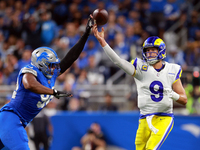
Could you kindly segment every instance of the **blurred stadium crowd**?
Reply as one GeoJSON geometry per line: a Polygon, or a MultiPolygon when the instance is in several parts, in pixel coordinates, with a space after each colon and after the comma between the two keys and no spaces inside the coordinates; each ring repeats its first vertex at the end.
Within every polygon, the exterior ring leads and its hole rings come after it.
{"type": "MultiPolygon", "coordinates": [[[[200,17],[200,2],[196,0],[108,0],[0,0],[0,85],[15,85],[18,73],[21,68],[30,62],[31,52],[36,48],[40,46],[48,46],[54,49],[57,53],[60,59],[67,53],[69,48],[73,46],[84,32],[88,17],[97,8],[105,8],[109,13],[109,18],[108,23],[104,26],[106,33],[106,39],[113,49],[123,58],[129,60],[136,57],[141,57],[141,45],[148,36],[157,35],[165,41],[167,46],[167,56],[166,61],[177,63],[182,66],[184,82],[188,96],[188,109],[190,113],[197,113],[193,107],[196,102],[200,104],[198,101],[200,95],[199,82],[197,79],[193,82],[195,77],[191,74],[195,67],[200,67],[200,17]],[[197,94],[194,93],[195,86],[198,86],[197,90],[197,94]]],[[[80,57],[66,73],[58,78],[56,85],[62,86],[64,90],[72,92],[79,85],[99,85],[106,84],[110,77],[119,71],[104,53],[94,36],[91,34],[80,57]]],[[[51,103],[49,107],[57,108],[63,110],[88,110],[87,106],[83,105],[79,93],[69,100],[65,100],[59,107],[51,103]],[[68,105],[72,106],[69,109],[68,105]]]]}

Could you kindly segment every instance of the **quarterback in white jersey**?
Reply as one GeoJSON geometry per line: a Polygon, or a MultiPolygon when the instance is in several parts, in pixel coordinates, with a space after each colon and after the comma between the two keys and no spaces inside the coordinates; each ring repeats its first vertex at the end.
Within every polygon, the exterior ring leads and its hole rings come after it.
{"type": "Polygon", "coordinates": [[[151,114],[157,114],[157,113],[161,114],[165,114],[171,116],[173,112],[172,110],[173,106],[173,102],[172,99],[168,93],[168,91],[163,90],[166,89],[171,89],[172,85],[176,80],[180,78],[181,74],[181,67],[178,65],[165,62],[163,63],[164,67],[163,69],[158,72],[156,71],[152,65],[148,65],[146,61],[145,61],[141,59],[137,58],[132,62],[136,69],[135,70],[135,75],[134,73],[135,81],[137,86],[138,98],[138,106],[140,110],[140,114],[144,116],[151,114]]]}
{"type": "Polygon", "coordinates": [[[98,32],[96,24],[93,28],[93,33],[112,62],[122,69],[128,74],[134,77],[136,83],[138,95],[138,105],[140,112],[139,124],[135,140],[136,150],[158,150],[161,146],[170,132],[173,127],[173,100],[181,104],[186,105],[187,101],[187,97],[186,95],[180,79],[182,70],[180,66],[175,64],[165,62],[163,60],[166,56],[166,46],[163,40],[158,37],[154,36],[148,38],[143,44],[142,49],[143,59],[137,58],[134,59],[130,62],[120,58],[107,43],[104,38],[104,28],[102,28],[101,32],[98,32]]]}

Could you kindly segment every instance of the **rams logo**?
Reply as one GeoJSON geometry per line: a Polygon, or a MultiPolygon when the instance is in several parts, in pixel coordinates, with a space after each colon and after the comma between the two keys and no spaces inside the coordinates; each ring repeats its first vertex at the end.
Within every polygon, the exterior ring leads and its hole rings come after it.
{"type": "Polygon", "coordinates": [[[143,71],[147,71],[148,67],[147,65],[142,65],[141,71],[142,70],[143,71]]]}
{"type": "Polygon", "coordinates": [[[162,39],[159,38],[155,40],[154,45],[157,46],[163,45],[164,43],[162,39]]]}

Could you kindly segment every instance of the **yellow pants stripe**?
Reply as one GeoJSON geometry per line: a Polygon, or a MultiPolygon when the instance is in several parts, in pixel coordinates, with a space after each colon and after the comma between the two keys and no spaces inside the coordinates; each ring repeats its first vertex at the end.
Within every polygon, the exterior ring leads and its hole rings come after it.
{"type": "Polygon", "coordinates": [[[163,137],[161,141],[156,149],[157,150],[159,150],[161,146],[164,142],[168,136],[172,129],[174,124],[174,121],[172,117],[171,123],[169,125],[167,130],[166,131],[166,132],[163,137]]]}

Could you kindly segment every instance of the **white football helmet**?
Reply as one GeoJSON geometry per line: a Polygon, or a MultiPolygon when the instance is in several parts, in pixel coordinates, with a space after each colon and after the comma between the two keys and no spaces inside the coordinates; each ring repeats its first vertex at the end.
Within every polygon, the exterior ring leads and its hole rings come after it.
{"type": "Polygon", "coordinates": [[[60,67],[59,65],[60,61],[55,51],[52,49],[48,47],[40,47],[36,49],[32,52],[31,61],[31,63],[39,69],[45,76],[46,77],[50,79],[55,74],[59,74],[60,72],[60,67]]]}

